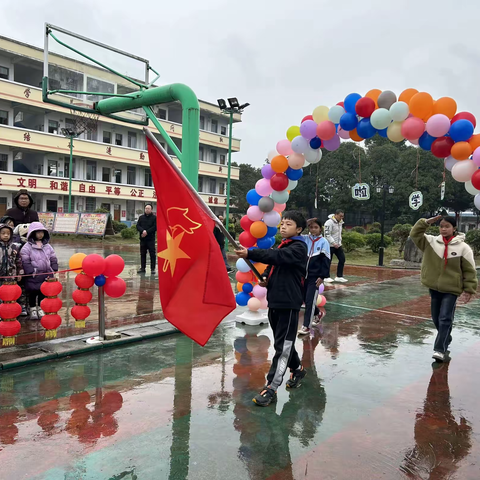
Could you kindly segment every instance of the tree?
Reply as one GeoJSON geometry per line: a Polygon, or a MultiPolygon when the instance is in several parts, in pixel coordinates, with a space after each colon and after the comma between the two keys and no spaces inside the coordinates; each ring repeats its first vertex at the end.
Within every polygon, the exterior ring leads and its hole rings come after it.
{"type": "MultiPolygon", "coordinates": [[[[241,163],[239,167],[240,168],[239,179],[238,181],[232,181],[230,190],[231,196],[230,204],[232,205],[231,212],[244,214],[247,210],[249,206],[248,202],[246,200],[246,195],[248,191],[254,188],[257,181],[262,178],[261,170],[250,165],[241,163]]],[[[234,162],[232,162],[232,166],[239,166],[234,162]]]]}

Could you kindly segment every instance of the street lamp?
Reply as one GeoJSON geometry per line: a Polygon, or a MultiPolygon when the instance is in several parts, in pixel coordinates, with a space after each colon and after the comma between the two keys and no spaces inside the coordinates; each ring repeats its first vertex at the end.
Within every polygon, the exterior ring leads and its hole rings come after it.
{"type": "MultiPolygon", "coordinates": [[[[226,217],[226,227],[229,232],[229,218],[230,196],[231,168],[232,139],[233,114],[242,114],[245,108],[246,108],[251,104],[247,103],[240,105],[238,100],[235,96],[227,99],[230,107],[229,109],[224,99],[218,99],[217,102],[219,107],[223,114],[229,114],[229,135],[228,158],[227,190],[226,217]]],[[[228,238],[226,241],[228,242],[228,238]]]]}
{"type": "Polygon", "coordinates": [[[394,187],[386,184],[382,186],[377,186],[376,189],[377,193],[381,193],[383,189],[383,204],[381,214],[381,236],[379,252],[379,263],[378,261],[379,266],[383,266],[384,254],[385,245],[384,244],[384,228],[385,218],[386,204],[387,192],[392,195],[394,192],[394,187]]]}

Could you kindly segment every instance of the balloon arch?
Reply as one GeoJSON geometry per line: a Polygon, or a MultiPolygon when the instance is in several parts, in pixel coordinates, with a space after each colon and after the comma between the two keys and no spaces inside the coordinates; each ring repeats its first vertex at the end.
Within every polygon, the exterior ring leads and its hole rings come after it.
{"type": "MultiPolygon", "coordinates": [[[[286,133],[287,138],[279,141],[274,149],[268,155],[269,163],[262,168],[262,177],[246,197],[250,206],[240,222],[244,231],[240,234],[239,241],[246,248],[271,248],[275,243],[275,235],[291,191],[296,187],[303,174],[303,167],[318,163],[322,157],[322,148],[332,152],[339,148],[342,139],[360,142],[377,134],[394,142],[408,141],[444,160],[444,164],[455,180],[465,183],[466,190],[475,196],[474,205],[480,209],[480,134],[474,134],[477,119],[469,112],[458,112],[455,100],[449,97],[442,97],[435,101],[430,94],[410,88],[402,92],[398,98],[393,91],[370,90],[364,97],[356,93],[351,93],[341,102],[331,107],[317,106],[311,114],[302,119],[300,126],[291,126],[286,133]]],[[[251,311],[267,308],[266,289],[256,284],[256,280],[247,264],[241,258],[237,263],[237,303],[241,306],[248,306],[251,311]]],[[[256,264],[256,268],[262,273],[267,266],[256,264]]],[[[325,301],[324,297],[319,296],[320,303],[325,301]]]]}

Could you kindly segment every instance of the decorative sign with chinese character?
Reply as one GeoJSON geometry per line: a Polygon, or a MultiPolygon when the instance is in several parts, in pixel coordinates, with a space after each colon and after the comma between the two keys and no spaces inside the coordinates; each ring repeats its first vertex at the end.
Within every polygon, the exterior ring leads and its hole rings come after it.
{"type": "Polygon", "coordinates": [[[54,227],[55,218],[56,214],[51,212],[38,212],[39,220],[44,226],[47,230],[48,232],[52,232],[54,227]]]}
{"type": "Polygon", "coordinates": [[[365,183],[356,183],[352,188],[352,196],[354,199],[361,200],[369,200],[370,198],[370,192],[369,185],[365,183]]]}
{"type": "Polygon", "coordinates": [[[441,200],[444,200],[445,196],[445,182],[442,182],[440,186],[441,190],[441,200]]]}
{"type": "Polygon", "coordinates": [[[77,231],[78,234],[97,236],[104,236],[107,225],[107,223],[110,219],[110,215],[103,213],[81,213],[80,220],[77,231]]]}
{"type": "Polygon", "coordinates": [[[418,210],[423,204],[423,195],[421,191],[415,191],[410,194],[409,199],[409,205],[412,210],[418,210]]]}
{"type": "Polygon", "coordinates": [[[55,233],[61,233],[76,234],[78,225],[80,214],[76,213],[57,213],[54,224],[53,231],[55,233]]]}

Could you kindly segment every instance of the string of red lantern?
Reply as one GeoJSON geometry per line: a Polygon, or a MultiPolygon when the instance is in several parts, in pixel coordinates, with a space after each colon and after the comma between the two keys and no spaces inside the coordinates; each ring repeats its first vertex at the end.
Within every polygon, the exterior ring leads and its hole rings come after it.
{"type": "Polygon", "coordinates": [[[62,300],[57,296],[62,292],[63,286],[55,277],[46,279],[42,284],[40,289],[45,298],[41,301],[40,306],[45,313],[41,320],[41,325],[46,329],[45,338],[50,339],[57,337],[57,329],[61,324],[62,320],[60,316],[57,312],[62,308],[62,300]]]}
{"type": "Polygon", "coordinates": [[[72,297],[76,305],[71,309],[71,313],[75,320],[75,328],[85,328],[85,320],[90,315],[91,311],[87,305],[92,299],[92,294],[90,289],[94,284],[94,278],[81,271],[75,278],[75,282],[78,288],[73,292],[72,297]]]}
{"type": "Polygon", "coordinates": [[[0,306],[0,316],[2,320],[0,323],[0,333],[3,337],[2,346],[11,346],[15,344],[15,337],[19,332],[21,328],[20,322],[17,319],[22,310],[21,306],[15,301],[21,296],[21,288],[15,283],[6,283],[0,287],[0,299],[3,303],[0,306]]]}

